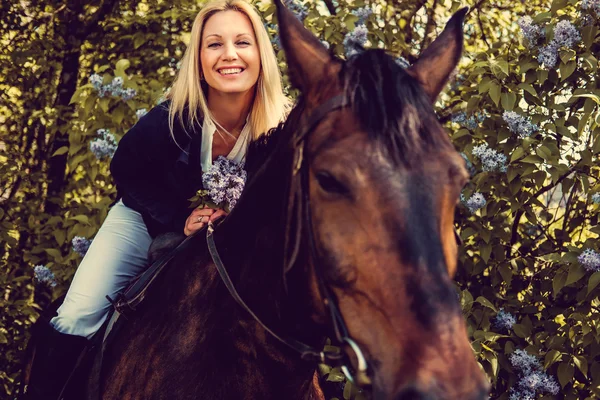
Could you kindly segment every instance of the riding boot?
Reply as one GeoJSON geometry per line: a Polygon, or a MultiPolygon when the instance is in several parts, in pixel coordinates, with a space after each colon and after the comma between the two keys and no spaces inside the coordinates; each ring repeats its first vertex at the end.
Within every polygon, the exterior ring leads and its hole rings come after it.
{"type": "Polygon", "coordinates": [[[24,400],[56,400],[61,393],[77,362],[81,354],[88,344],[88,340],[84,337],[60,333],[54,329],[50,323],[46,323],[40,326],[40,331],[36,333],[38,336],[38,342],[36,345],[34,358],[32,363],[30,379],[25,393],[24,400]]]}

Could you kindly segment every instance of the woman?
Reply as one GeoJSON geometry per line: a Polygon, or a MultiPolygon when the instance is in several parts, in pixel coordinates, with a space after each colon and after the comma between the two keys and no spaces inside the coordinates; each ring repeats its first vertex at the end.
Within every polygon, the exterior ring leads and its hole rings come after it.
{"type": "Polygon", "coordinates": [[[103,325],[110,306],[106,296],[113,297],[147,266],[147,253],[152,237],[162,232],[175,231],[189,235],[225,214],[223,210],[206,208],[189,211],[189,200],[201,186],[201,176],[215,158],[222,155],[239,162],[243,161],[248,144],[285,118],[288,102],[283,93],[276,58],[263,24],[256,10],[243,0],[219,0],[207,4],[198,14],[193,24],[191,40],[183,59],[181,69],[169,93],[167,101],[154,108],[125,134],[111,163],[111,171],[117,185],[119,201],[112,208],[77,271],[65,299],[58,312],[40,335],[27,392],[30,399],[53,399],[58,396],[79,355],[89,339],[103,325]]]}

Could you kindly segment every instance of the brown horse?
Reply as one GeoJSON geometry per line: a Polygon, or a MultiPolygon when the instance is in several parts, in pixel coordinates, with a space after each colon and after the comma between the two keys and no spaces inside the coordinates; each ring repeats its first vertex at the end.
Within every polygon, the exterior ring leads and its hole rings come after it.
{"type": "MultiPolygon", "coordinates": [[[[105,353],[100,385],[102,399],[315,399],[323,397],[313,380],[319,354],[296,349],[306,342],[319,350],[327,336],[342,340],[343,355],[374,399],[431,399],[478,400],[487,398],[488,384],[473,355],[453,283],[457,254],[453,222],[455,204],[468,176],[462,161],[436,117],[432,105],[458,61],[462,50],[462,26],[466,9],[455,14],[444,31],[411,68],[404,70],[381,50],[368,50],[345,62],[335,58],[277,1],[279,27],[292,81],[302,94],[287,122],[250,148],[246,166],[250,179],[235,209],[213,232],[215,246],[235,288],[233,297],[219,275],[217,257],[209,253],[204,231],[191,239],[192,245],[175,257],[105,353]],[[247,303],[247,310],[235,301],[235,292],[247,303]]],[[[335,355],[321,354],[326,361],[339,362],[335,355]]]]}

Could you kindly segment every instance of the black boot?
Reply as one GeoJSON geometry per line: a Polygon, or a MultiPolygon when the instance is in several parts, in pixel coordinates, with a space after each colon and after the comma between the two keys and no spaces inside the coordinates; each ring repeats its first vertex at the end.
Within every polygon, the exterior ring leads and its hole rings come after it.
{"type": "Polygon", "coordinates": [[[81,354],[88,344],[88,340],[84,337],[64,334],[57,331],[48,323],[44,323],[35,334],[39,335],[32,364],[30,377],[24,397],[24,400],[56,400],[60,394],[64,386],[72,372],[81,354]]]}

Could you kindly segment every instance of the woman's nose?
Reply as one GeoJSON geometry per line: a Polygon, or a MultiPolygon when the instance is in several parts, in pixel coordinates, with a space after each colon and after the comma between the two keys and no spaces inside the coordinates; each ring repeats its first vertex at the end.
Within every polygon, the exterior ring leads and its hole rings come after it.
{"type": "Polygon", "coordinates": [[[225,50],[223,54],[223,59],[228,61],[237,59],[237,49],[236,49],[234,44],[229,44],[225,45],[225,50]]]}

